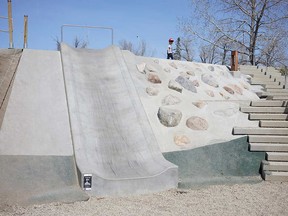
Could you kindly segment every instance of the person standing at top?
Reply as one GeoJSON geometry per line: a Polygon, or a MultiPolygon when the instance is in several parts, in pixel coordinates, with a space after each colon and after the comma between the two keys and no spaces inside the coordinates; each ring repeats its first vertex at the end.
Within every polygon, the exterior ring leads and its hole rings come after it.
{"type": "Polygon", "coordinates": [[[169,41],[169,43],[167,51],[167,59],[172,59],[173,61],[173,54],[172,45],[174,41],[173,38],[170,38],[169,41]]]}

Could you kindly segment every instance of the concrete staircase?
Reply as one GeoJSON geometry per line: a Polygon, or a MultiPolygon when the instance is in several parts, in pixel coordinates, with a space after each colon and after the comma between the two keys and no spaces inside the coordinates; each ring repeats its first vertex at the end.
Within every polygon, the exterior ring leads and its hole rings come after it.
{"type": "Polygon", "coordinates": [[[241,107],[240,110],[245,113],[249,113],[249,120],[254,121],[259,121],[259,127],[233,127],[233,135],[248,135],[249,149],[251,151],[262,151],[266,152],[266,158],[262,161],[261,168],[261,175],[264,180],[275,181],[288,181],[288,91],[285,87],[285,78],[278,76],[277,72],[271,69],[264,72],[263,70],[252,66],[241,66],[240,70],[247,74],[251,75],[251,84],[263,85],[265,92],[260,95],[263,99],[251,102],[249,107],[241,107]],[[272,82],[268,82],[267,76],[270,79],[275,80],[272,82]],[[258,79],[252,79],[256,77],[258,79]]]}

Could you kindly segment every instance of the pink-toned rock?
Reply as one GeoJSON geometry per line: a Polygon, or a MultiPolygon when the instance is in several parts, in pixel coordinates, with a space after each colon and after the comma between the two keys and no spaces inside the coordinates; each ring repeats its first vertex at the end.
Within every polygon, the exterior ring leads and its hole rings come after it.
{"type": "Polygon", "coordinates": [[[208,104],[204,101],[198,101],[196,102],[192,102],[192,104],[199,108],[200,109],[201,109],[207,105],[208,104]]]}
{"type": "Polygon", "coordinates": [[[190,140],[187,136],[183,135],[178,135],[174,136],[174,143],[179,146],[184,146],[190,143],[191,142],[190,140]]]}
{"type": "Polygon", "coordinates": [[[195,87],[199,87],[199,83],[198,80],[193,80],[192,82],[195,87]]]}
{"type": "Polygon", "coordinates": [[[227,86],[222,87],[224,88],[224,90],[233,95],[234,94],[234,90],[231,88],[227,86]]]}
{"type": "Polygon", "coordinates": [[[232,85],[228,85],[238,94],[243,95],[243,89],[237,85],[235,84],[230,84],[232,85]]]}
{"type": "Polygon", "coordinates": [[[213,91],[211,90],[205,90],[205,92],[208,96],[213,97],[215,97],[215,95],[213,91]]]}
{"type": "Polygon", "coordinates": [[[187,127],[193,130],[207,130],[209,126],[208,122],[204,119],[200,117],[196,116],[193,116],[188,119],[187,118],[186,125],[187,127]]]}
{"type": "Polygon", "coordinates": [[[150,72],[149,74],[148,72],[148,78],[147,78],[149,82],[157,84],[162,82],[157,74],[155,73],[150,72]]]}

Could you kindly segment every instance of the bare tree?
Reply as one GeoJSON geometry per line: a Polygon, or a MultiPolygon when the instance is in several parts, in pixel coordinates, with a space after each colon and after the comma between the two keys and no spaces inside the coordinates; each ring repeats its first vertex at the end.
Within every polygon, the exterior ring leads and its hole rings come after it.
{"type": "Polygon", "coordinates": [[[225,40],[229,46],[225,46],[226,52],[236,49],[243,55],[246,55],[250,64],[254,65],[260,62],[256,59],[260,59],[260,55],[264,53],[266,45],[259,42],[262,40],[274,30],[277,29],[287,36],[288,2],[287,0],[192,0],[194,7],[194,11],[192,19],[182,20],[180,24],[184,32],[196,35],[199,38],[206,42],[214,45],[220,49],[224,49],[221,45],[221,40],[216,40],[208,36],[207,38],[207,32],[212,32],[219,38],[225,38],[225,40]]]}
{"type": "MultiPolygon", "coordinates": [[[[119,44],[120,49],[125,50],[127,50],[133,53],[138,56],[146,56],[147,54],[147,44],[145,40],[141,40],[139,44],[137,46],[131,42],[124,39],[120,41],[119,44]]],[[[153,56],[153,52],[152,52],[151,56],[153,56]]]]}
{"type": "Polygon", "coordinates": [[[74,39],[73,44],[75,48],[87,48],[88,44],[88,42],[81,40],[76,36],[74,39]]]}
{"type": "Polygon", "coordinates": [[[185,37],[187,38],[181,38],[181,56],[184,60],[189,61],[193,61],[193,55],[192,40],[193,39],[189,38],[185,37]]]}
{"type": "MultiPolygon", "coordinates": [[[[76,36],[74,39],[73,44],[74,48],[87,48],[88,44],[89,43],[83,40],[81,40],[76,36]]],[[[56,38],[54,38],[55,43],[56,41],[56,48],[59,52],[61,48],[61,43],[59,39],[58,38],[57,36],[56,38]]]]}

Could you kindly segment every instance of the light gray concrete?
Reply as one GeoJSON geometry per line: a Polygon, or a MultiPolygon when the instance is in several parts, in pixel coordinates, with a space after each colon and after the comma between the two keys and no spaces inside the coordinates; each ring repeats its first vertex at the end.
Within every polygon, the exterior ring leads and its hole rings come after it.
{"type": "Polygon", "coordinates": [[[263,178],[267,181],[288,181],[288,172],[278,172],[264,171],[263,178]]]}
{"type": "Polygon", "coordinates": [[[264,128],[246,127],[247,128],[241,127],[234,127],[233,130],[233,134],[238,135],[250,134],[259,135],[288,135],[288,128],[264,128]]]}
{"type": "Polygon", "coordinates": [[[65,97],[60,56],[59,52],[47,51],[25,50],[24,49],[20,63],[18,67],[7,109],[0,133],[0,155],[63,155],[67,156],[73,155],[73,148],[71,143],[71,139],[67,107],[65,97]]]}
{"type": "Polygon", "coordinates": [[[259,126],[262,127],[268,127],[283,128],[288,128],[288,121],[276,121],[266,120],[262,120],[259,122],[259,126]]]}
{"type": "Polygon", "coordinates": [[[288,136],[278,136],[266,135],[268,136],[262,135],[250,135],[248,136],[249,142],[251,142],[268,143],[288,143],[288,136]]]}
{"type": "Polygon", "coordinates": [[[126,66],[119,48],[113,46],[103,50],[73,49],[62,43],[61,50],[66,87],[71,123],[71,127],[75,151],[77,165],[82,178],[84,174],[92,174],[92,189],[89,193],[96,195],[114,195],[133,194],[164,190],[177,187],[178,181],[178,177],[177,166],[165,160],[160,151],[146,116],[136,90],[126,66]]]}
{"type": "Polygon", "coordinates": [[[287,112],[288,114],[288,108],[286,107],[241,107],[240,111],[247,113],[283,113],[287,112]]]}
{"type": "Polygon", "coordinates": [[[288,152],[266,152],[266,159],[269,161],[288,161],[288,152]]]}
{"type": "Polygon", "coordinates": [[[256,100],[251,102],[251,106],[258,107],[272,107],[287,106],[287,102],[285,101],[280,101],[264,100],[256,100]]]}
{"type": "Polygon", "coordinates": [[[16,74],[10,97],[0,133],[0,202],[14,204],[18,203],[23,204],[29,204],[51,202],[72,202],[80,200],[87,200],[88,196],[80,189],[78,182],[73,152],[66,99],[65,95],[60,53],[56,51],[42,51],[30,50],[24,49],[16,74]]]}
{"type": "Polygon", "coordinates": [[[284,144],[274,143],[254,143],[250,142],[249,145],[249,150],[252,151],[266,151],[283,152],[287,152],[288,150],[288,143],[284,144]]]}
{"type": "Polygon", "coordinates": [[[252,120],[287,120],[288,118],[288,114],[274,114],[258,113],[250,113],[249,115],[249,119],[252,120]]]}
{"type": "Polygon", "coordinates": [[[22,52],[22,50],[16,49],[0,49],[0,101],[0,129],[2,124],[2,123],[6,109],[10,95],[13,84],[14,77],[18,63],[20,59],[22,52]]]}
{"type": "Polygon", "coordinates": [[[288,171],[288,162],[271,161],[269,161],[263,160],[262,163],[262,168],[263,170],[276,171],[288,171]]]}

